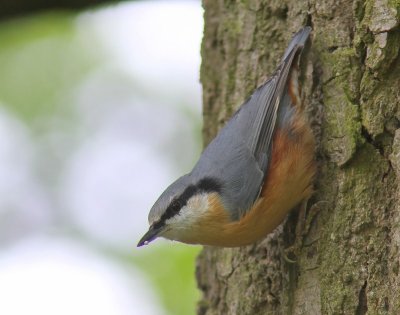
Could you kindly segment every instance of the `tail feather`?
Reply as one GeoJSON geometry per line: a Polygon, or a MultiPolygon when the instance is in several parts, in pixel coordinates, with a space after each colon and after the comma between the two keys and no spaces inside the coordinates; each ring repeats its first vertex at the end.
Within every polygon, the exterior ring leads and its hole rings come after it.
{"type": "Polygon", "coordinates": [[[312,29],[308,25],[297,32],[293,37],[286,50],[282,59],[282,62],[290,55],[293,50],[297,50],[298,47],[303,47],[305,44],[307,40],[312,29]]]}

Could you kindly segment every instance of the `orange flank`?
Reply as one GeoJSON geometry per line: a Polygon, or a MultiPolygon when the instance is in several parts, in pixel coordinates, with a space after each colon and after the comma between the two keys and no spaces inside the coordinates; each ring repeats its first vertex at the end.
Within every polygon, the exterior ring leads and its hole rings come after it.
{"type": "Polygon", "coordinates": [[[290,73],[289,79],[288,82],[288,93],[291,99],[292,105],[293,103],[295,107],[301,108],[304,106],[303,105],[301,97],[301,86],[299,85],[298,78],[298,69],[297,65],[293,65],[293,67],[290,73]]]}
{"type": "Polygon", "coordinates": [[[269,233],[273,231],[284,219],[288,213],[292,209],[302,201],[308,199],[313,191],[312,182],[316,169],[314,158],[314,139],[310,128],[306,123],[303,113],[297,108],[293,123],[284,129],[277,129],[274,136],[272,157],[267,174],[266,180],[261,191],[261,195],[251,209],[238,221],[232,221],[216,193],[211,194],[209,198],[210,211],[194,225],[192,231],[184,242],[191,243],[198,243],[215,246],[234,247],[250,244],[265,237],[269,233]]]}

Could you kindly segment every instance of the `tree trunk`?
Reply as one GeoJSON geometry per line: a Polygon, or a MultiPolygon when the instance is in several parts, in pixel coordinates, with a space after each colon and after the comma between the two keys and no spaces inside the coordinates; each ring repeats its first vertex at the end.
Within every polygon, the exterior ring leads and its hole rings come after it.
{"type": "Polygon", "coordinates": [[[308,202],[309,208],[319,209],[311,221],[310,228],[304,238],[300,253],[295,256],[296,263],[287,263],[282,252],[295,242],[294,229],[297,220],[295,210],[283,225],[261,242],[244,248],[227,249],[206,247],[199,256],[197,264],[197,280],[203,296],[198,308],[198,314],[216,315],[301,314],[400,314],[400,270],[399,266],[400,226],[400,194],[397,185],[400,175],[400,60],[399,56],[400,36],[399,26],[400,4],[398,0],[368,0],[364,1],[328,0],[248,0],[244,1],[204,0],[205,32],[202,47],[201,79],[203,86],[204,118],[204,138],[207,143],[257,85],[261,84],[277,65],[292,34],[305,24],[313,27],[311,48],[304,54],[306,67],[303,84],[309,115],[318,143],[316,155],[319,165],[314,197],[308,202]]]}

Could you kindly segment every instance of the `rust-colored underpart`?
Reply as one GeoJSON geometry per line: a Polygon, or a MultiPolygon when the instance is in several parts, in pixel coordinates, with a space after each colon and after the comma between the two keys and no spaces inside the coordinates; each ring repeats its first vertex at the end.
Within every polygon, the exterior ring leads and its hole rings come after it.
{"type": "Polygon", "coordinates": [[[308,199],[313,192],[312,183],[316,168],[314,157],[314,141],[312,132],[301,110],[296,110],[290,124],[284,125],[284,129],[278,127],[274,134],[271,160],[263,187],[259,198],[251,209],[238,221],[230,221],[229,212],[225,210],[217,194],[212,194],[209,199],[210,205],[210,210],[204,218],[198,222],[198,227],[193,228],[190,242],[215,246],[232,247],[247,245],[255,242],[263,238],[277,227],[294,207],[302,201],[308,199]]]}

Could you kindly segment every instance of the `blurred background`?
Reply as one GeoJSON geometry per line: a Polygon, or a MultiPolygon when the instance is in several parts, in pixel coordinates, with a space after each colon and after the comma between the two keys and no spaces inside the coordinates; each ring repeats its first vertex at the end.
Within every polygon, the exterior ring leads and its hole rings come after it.
{"type": "Polygon", "coordinates": [[[148,228],[147,214],[157,197],[175,178],[190,170],[199,154],[201,142],[201,115],[199,73],[202,30],[202,9],[199,1],[128,1],[79,11],[41,11],[0,21],[0,315],[40,314],[181,315],[194,314],[198,295],[194,278],[194,262],[200,248],[159,240],[143,248],[136,249],[137,241],[148,228]]]}

